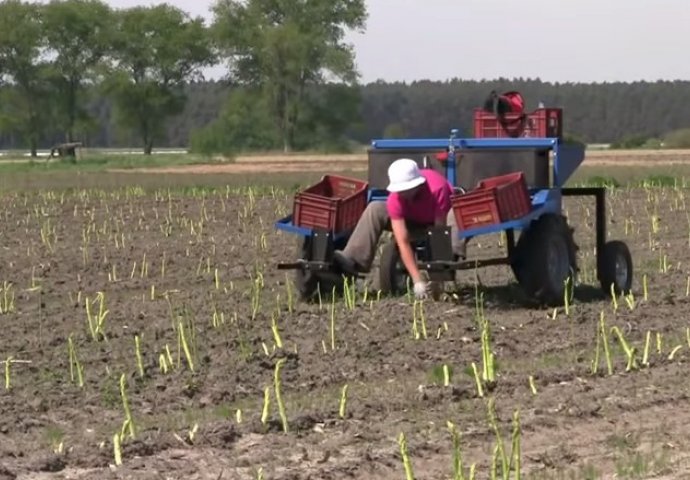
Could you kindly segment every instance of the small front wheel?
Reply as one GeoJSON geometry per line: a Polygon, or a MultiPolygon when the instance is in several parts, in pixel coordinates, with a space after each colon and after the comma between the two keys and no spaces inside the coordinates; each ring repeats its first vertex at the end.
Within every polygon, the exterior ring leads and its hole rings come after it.
{"type": "MultiPolygon", "coordinates": [[[[344,282],[343,277],[335,278],[307,270],[296,270],[295,275],[295,282],[299,297],[301,301],[308,302],[316,300],[319,296],[324,297],[332,294],[334,287],[338,293],[342,290],[344,282]]],[[[310,249],[310,238],[306,237],[298,242],[298,257],[303,260],[307,259],[310,249]]]]}
{"type": "Polygon", "coordinates": [[[632,288],[633,274],[633,265],[630,252],[626,244],[621,241],[610,241],[605,244],[603,249],[599,275],[602,289],[610,296],[612,285],[615,295],[628,294],[632,288]]]}
{"type": "Polygon", "coordinates": [[[398,247],[394,238],[391,238],[384,246],[380,257],[379,278],[381,293],[385,295],[399,295],[407,292],[411,281],[409,274],[402,261],[398,247]]]}

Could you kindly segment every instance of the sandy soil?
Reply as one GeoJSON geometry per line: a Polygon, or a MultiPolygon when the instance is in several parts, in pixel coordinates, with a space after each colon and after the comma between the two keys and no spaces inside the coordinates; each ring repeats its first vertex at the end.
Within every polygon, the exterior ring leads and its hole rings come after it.
{"type": "MultiPolygon", "coordinates": [[[[242,174],[269,171],[274,173],[287,172],[330,171],[367,171],[367,158],[365,154],[340,155],[308,155],[304,154],[284,155],[258,155],[240,156],[232,163],[222,164],[194,165],[171,167],[113,170],[117,172],[146,173],[216,174],[242,174]]],[[[645,166],[653,162],[654,165],[682,165],[690,163],[690,150],[651,150],[647,151],[633,150],[609,151],[593,150],[588,153],[584,164],[592,166],[645,166]]]]}

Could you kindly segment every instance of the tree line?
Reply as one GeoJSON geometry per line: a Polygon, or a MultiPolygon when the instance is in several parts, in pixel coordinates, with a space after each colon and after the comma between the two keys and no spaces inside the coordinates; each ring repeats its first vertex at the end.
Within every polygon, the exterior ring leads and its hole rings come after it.
{"type": "MultiPolygon", "coordinates": [[[[253,136],[258,143],[270,138],[289,150],[300,141],[298,130],[306,124],[315,125],[331,92],[340,92],[340,86],[314,94],[312,87],[331,82],[347,87],[356,81],[353,52],[343,41],[345,29],[362,29],[367,15],[363,0],[218,0],[212,6],[213,22],[207,27],[201,17],[193,18],[183,11],[166,3],[115,10],[100,0],[53,0],[46,4],[31,3],[20,0],[4,0],[0,5],[0,129],[14,141],[28,146],[34,156],[41,140],[59,135],[67,141],[93,134],[108,125],[137,136],[146,153],[151,153],[154,144],[165,144],[165,130],[171,117],[182,114],[190,106],[187,86],[202,79],[200,70],[211,65],[227,65],[227,83],[233,87],[223,121],[232,125],[238,110],[266,124],[256,124],[253,128],[265,127],[253,136]]],[[[223,126],[213,122],[206,131],[198,133],[195,141],[208,149],[225,149],[223,126]]]]}
{"type": "Polygon", "coordinates": [[[116,9],[99,0],[53,0],[45,4],[6,0],[0,3],[0,149],[29,148],[34,156],[37,150],[61,142],[80,141],[90,147],[138,147],[150,154],[154,147],[183,147],[207,154],[228,154],[250,150],[345,150],[375,138],[409,136],[447,136],[451,128],[458,128],[463,136],[472,136],[472,110],[481,106],[490,91],[518,90],[525,96],[528,111],[540,104],[564,108],[564,130],[567,137],[591,143],[641,146],[685,138],[677,131],[689,127],[690,82],[674,81],[593,84],[551,83],[533,79],[464,80],[360,83],[351,47],[344,42],[345,29],[364,31],[367,15],[364,0],[219,0],[211,6],[211,25],[167,4],[116,9]],[[223,80],[204,80],[203,68],[221,64],[226,71],[223,80]]]}

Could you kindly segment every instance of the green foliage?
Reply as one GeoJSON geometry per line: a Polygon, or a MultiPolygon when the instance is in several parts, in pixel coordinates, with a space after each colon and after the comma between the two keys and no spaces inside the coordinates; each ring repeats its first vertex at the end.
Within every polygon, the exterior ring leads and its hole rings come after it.
{"type": "Polygon", "coordinates": [[[679,183],[683,184],[683,180],[679,181],[679,178],[676,176],[664,174],[653,174],[655,175],[650,175],[636,183],[640,186],[655,187],[677,187],[679,183]]]}
{"type": "Polygon", "coordinates": [[[213,31],[222,56],[228,60],[231,79],[238,84],[258,88],[267,99],[272,119],[281,133],[283,149],[287,152],[294,147],[298,133],[298,126],[307,101],[306,90],[308,86],[322,84],[329,78],[348,83],[354,82],[357,76],[354,66],[354,55],[350,46],[343,43],[344,28],[357,29],[363,27],[366,16],[364,0],[312,0],[307,2],[291,0],[251,0],[244,2],[233,0],[219,0],[212,8],[214,18],[213,31]]]}
{"type": "Polygon", "coordinates": [[[385,128],[383,132],[383,138],[405,138],[405,130],[402,124],[397,122],[395,123],[388,124],[385,128]]]}
{"type": "Polygon", "coordinates": [[[117,117],[121,125],[128,125],[138,131],[144,144],[144,154],[150,154],[155,140],[161,137],[165,121],[169,117],[182,112],[186,101],[183,88],[185,82],[199,77],[199,69],[212,63],[212,55],[202,18],[191,19],[181,10],[165,4],[151,7],[135,7],[118,13],[116,31],[110,53],[113,61],[112,71],[105,83],[105,90],[115,101],[117,117]]]}
{"type": "Polygon", "coordinates": [[[664,139],[664,148],[690,148],[690,128],[686,128],[673,131],[667,134],[664,139]]]}
{"type": "Polygon", "coordinates": [[[54,85],[55,113],[56,123],[65,131],[65,141],[70,142],[74,141],[75,131],[77,124],[83,129],[91,125],[91,120],[85,108],[85,98],[83,85],[84,81],[97,81],[98,67],[105,56],[110,38],[111,12],[109,6],[99,0],[52,0],[43,9],[42,25],[50,51],[55,56],[51,63],[51,80],[54,85]]]}
{"type": "MultiPolygon", "coordinates": [[[[232,91],[217,119],[211,122],[207,126],[192,133],[190,140],[191,151],[208,155],[216,154],[231,155],[236,152],[277,150],[282,147],[282,135],[272,118],[270,101],[260,89],[238,87],[232,91]]],[[[302,113],[296,129],[293,146],[300,150],[317,150],[327,152],[341,152],[349,149],[348,138],[343,134],[349,126],[355,124],[359,113],[358,106],[359,93],[356,88],[335,84],[330,84],[312,88],[306,93],[302,113]]]]}
{"type": "Polygon", "coordinates": [[[238,88],[230,94],[218,118],[202,129],[197,130],[192,133],[190,139],[190,147],[192,152],[201,153],[206,155],[219,154],[229,156],[236,152],[251,150],[271,150],[277,148],[280,143],[279,132],[271,120],[266,99],[256,90],[238,88]]]}
{"type": "Polygon", "coordinates": [[[587,146],[585,141],[580,137],[576,135],[568,134],[564,134],[563,137],[563,143],[567,145],[570,145],[582,147],[586,148],[587,146]]]}
{"type": "Polygon", "coordinates": [[[84,171],[103,171],[109,169],[125,169],[163,167],[208,163],[208,159],[200,155],[188,154],[173,154],[159,153],[155,155],[145,156],[138,154],[111,153],[107,154],[100,152],[89,152],[75,162],[68,158],[47,161],[43,159],[24,162],[0,162],[0,174],[5,175],[11,173],[27,172],[35,174],[55,172],[84,171]]]}
{"type": "Polygon", "coordinates": [[[297,149],[304,150],[318,150],[326,152],[340,152],[349,151],[349,142],[345,134],[350,127],[356,127],[359,122],[360,110],[360,93],[358,88],[342,84],[328,84],[310,89],[305,96],[304,110],[297,125],[294,144],[297,149]]]}
{"type": "Polygon", "coordinates": [[[649,138],[642,146],[643,149],[659,149],[663,147],[663,144],[661,140],[657,138],[649,138]]]}
{"type": "Polygon", "coordinates": [[[41,11],[38,5],[26,3],[16,0],[7,0],[0,3],[0,83],[5,82],[10,86],[0,91],[0,127],[17,132],[29,145],[35,157],[40,133],[49,120],[48,97],[49,93],[48,80],[48,65],[41,55],[46,42],[41,23],[41,11]]]}
{"type": "Polygon", "coordinates": [[[593,176],[583,181],[583,186],[604,187],[612,187],[617,188],[621,186],[619,181],[615,178],[610,176],[593,176]]]}
{"type": "Polygon", "coordinates": [[[502,78],[503,79],[475,81],[456,79],[441,81],[420,80],[407,83],[397,82],[373,82],[362,87],[362,107],[366,128],[355,139],[364,142],[381,136],[388,125],[398,122],[402,123],[407,137],[446,137],[451,128],[459,128],[462,135],[473,135],[473,109],[482,105],[485,98],[492,89],[499,91],[518,90],[524,95],[527,112],[532,112],[541,100],[548,107],[563,108],[563,129],[569,137],[576,136],[586,143],[608,143],[617,141],[634,132],[648,138],[659,138],[663,133],[687,124],[684,104],[690,99],[690,81],[671,81],[597,84],[593,83],[559,83],[545,82],[538,79],[502,78]]]}
{"type": "Polygon", "coordinates": [[[649,139],[644,135],[627,135],[618,141],[610,144],[610,149],[638,149],[643,147],[647,143],[649,139]]]}
{"type": "MultiPolygon", "coordinates": [[[[444,385],[445,376],[444,375],[444,364],[437,364],[432,367],[428,373],[428,377],[430,382],[437,385],[444,385]]],[[[448,370],[450,379],[454,378],[453,377],[453,367],[449,365],[447,366],[448,370]]]]}

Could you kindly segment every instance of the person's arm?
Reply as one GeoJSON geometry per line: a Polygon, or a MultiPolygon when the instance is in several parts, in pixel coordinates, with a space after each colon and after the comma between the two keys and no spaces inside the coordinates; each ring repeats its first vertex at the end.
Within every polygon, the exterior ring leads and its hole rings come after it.
{"type": "Polygon", "coordinates": [[[392,230],[397,243],[402,261],[414,283],[418,283],[422,280],[410,242],[409,233],[404,219],[391,219],[392,230]]]}

